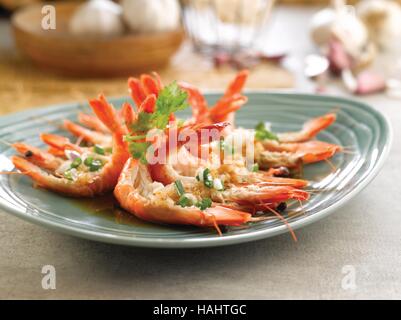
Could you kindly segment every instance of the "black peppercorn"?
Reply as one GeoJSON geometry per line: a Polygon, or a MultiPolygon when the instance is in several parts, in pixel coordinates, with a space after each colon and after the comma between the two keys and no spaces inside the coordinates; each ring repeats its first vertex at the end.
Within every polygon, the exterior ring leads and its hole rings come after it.
{"type": "Polygon", "coordinates": [[[286,167],[282,166],[276,169],[277,171],[274,175],[277,177],[289,177],[290,175],[290,170],[286,167]]]}
{"type": "Polygon", "coordinates": [[[277,207],[276,209],[278,212],[282,212],[286,210],[287,208],[287,204],[285,202],[281,202],[277,207]]]}
{"type": "Polygon", "coordinates": [[[28,158],[32,156],[33,156],[33,152],[31,150],[27,150],[29,151],[26,151],[24,155],[26,155],[24,156],[28,158]]]}

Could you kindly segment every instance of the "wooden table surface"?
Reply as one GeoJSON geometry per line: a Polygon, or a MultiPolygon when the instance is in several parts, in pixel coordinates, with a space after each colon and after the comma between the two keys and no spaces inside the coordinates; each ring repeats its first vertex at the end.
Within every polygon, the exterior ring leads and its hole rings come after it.
{"type": "MultiPolygon", "coordinates": [[[[375,95],[361,99],[381,111],[389,118],[393,126],[395,139],[389,158],[381,172],[366,189],[341,209],[325,219],[297,231],[298,243],[294,243],[288,234],[247,244],[218,248],[186,250],[154,250],[125,247],[88,241],[57,233],[21,220],[5,212],[0,211],[0,298],[110,298],[221,299],[250,298],[259,299],[276,298],[280,299],[319,298],[326,299],[401,298],[401,210],[399,204],[401,185],[401,102],[382,95],[375,95]],[[55,290],[43,290],[41,284],[42,277],[41,270],[44,265],[53,265],[57,272],[57,286],[55,290]],[[352,269],[355,274],[355,287],[344,287],[344,278],[352,269]]],[[[292,54],[285,64],[296,73],[295,84],[297,91],[312,92],[313,85],[301,76],[302,57],[313,50],[306,31],[313,9],[278,9],[274,16],[274,25],[270,40],[290,48],[292,54]]],[[[334,86],[329,88],[330,94],[346,95],[341,88],[334,86]]],[[[7,83],[3,80],[0,85],[14,90],[20,83],[7,83]]],[[[17,98],[15,90],[10,96],[10,103],[17,98]]],[[[28,99],[19,106],[30,106],[32,102],[28,99]]],[[[23,85],[17,92],[24,92],[23,85]]],[[[122,84],[121,93],[125,90],[122,84]]]]}

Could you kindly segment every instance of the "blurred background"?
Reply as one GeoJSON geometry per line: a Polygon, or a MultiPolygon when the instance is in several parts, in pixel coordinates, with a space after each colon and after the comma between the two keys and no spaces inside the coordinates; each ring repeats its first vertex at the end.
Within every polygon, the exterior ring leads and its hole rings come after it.
{"type": "Polygon", "coordinates": [[[126,77],[157,70],[165,81],[184,80],[205,89],[222,89],[227,82],[239,69],[248,68],[252,71],[247,88],[258,89],[291,89],[320,93],[360,95],[380,94],[399,99],[401,94],[401,0],[322,1],[317,0],[100,0],[80,1],[0,0],[0,114],[35,106],[70,101],[84,101],[102,91],[107,95],[118,96],[127,94],[126,77]]]}

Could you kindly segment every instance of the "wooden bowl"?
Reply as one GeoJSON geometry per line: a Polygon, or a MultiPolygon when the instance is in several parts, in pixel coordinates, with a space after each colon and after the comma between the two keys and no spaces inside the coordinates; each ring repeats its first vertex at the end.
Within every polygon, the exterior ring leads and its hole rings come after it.
{"type": "Polygon", "coordinates": [[[42,0],[0,0],[0,5],[9,10],[14,10],[20,7],[28,5],[34,3],[40,2],[42,0]]]}
{"type": "Polygon", "coordinates": [[[69,33],[68,28],[69,19],[80,4],[75,2],[57,2],[52,4],[56,9],[56,30],[44,30],[41,26],[41,21],[44,16],[41,12],[43,5],[32,5],[19,10],[12,17],[13,30],[17,47],[37,65],[46,69],[67,75],[86,77],[101,76],[124,76],[138,72],[157,69],[167,64],[171,56],[176,52],[183,40],[184,34],[182,28],[176,31],[146,34],[126,34],[115,37],[101,39],[78,37],[69,33]]]}

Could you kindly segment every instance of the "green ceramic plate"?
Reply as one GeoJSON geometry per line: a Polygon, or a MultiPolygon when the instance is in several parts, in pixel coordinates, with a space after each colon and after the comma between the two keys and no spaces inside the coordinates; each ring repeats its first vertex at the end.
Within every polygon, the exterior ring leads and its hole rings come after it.
{"type": "MultiPolygon", "coordinates": [[[[305,178],[312,181],[312,188],[323,190],[315,194],[303,206],[304,214],[287,218],[292,228],[296,229],[318,220],[337,210],[365,187],[377,174],[387,155],[391,144],[391,127],[382,114],[369,106],[355,101],[334,97],[311,95],[252,92],[248,94],[250,102],[237,113],[237,125],[250,128],[263,119],[271,123],[274,131],[287,131],[299,129],[305,120],[337,109],[338,119],[335,124],[320,134],[319,139],[346,146],[354,152],[337,155],[331,160],[336,168],[335,173],[325,162],[305,167],[305,178]]],[[[220,238],[214,231],[188,227],[156,225],[143,222],[122,211],[114,210],[111,198],[93,201],[83,201],[68,199],[47,191],[33,188],[30,179],[19,175],[0,175],[0,205],[4,210],[29,221],[69,234],[98,241],[137,246],[174,248],[219,246],[250,241],[269,237],[289,231],[280,220],[255,223],[246,228],[232,228],[220,238]]],[[[0,139],[9,142],[22,141],[37,146],[42,145],[38,137],[39,132],[58,132],[57,126],[53,124],[67,117],[75,121],[78,110],[85,106],[74,104],[66,104],[41,109],[37,109],[15,114],[0,118],[0,139]]],[[[14,152],[8,145],[0,145],[0,171],[13,170],[13,165],[8,159],[14,152]]],[[[121,105],[125,98],[111,100],[116,106],[121,105]]],[[[218,95],[211,94],[207,95],[208,101],[215,101],[218,95]]],[[[302,210],[293,204],[289,210],[296,213],[302,210]]]]}

